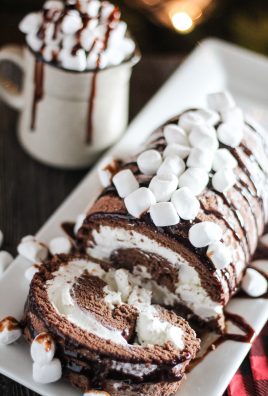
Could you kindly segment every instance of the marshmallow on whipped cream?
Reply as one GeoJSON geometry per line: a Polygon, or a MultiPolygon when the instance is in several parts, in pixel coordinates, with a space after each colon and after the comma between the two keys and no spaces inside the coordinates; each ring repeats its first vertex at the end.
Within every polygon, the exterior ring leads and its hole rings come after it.
{"type": "Polygon", "coordinates": [[[110,66],[118,65],[129,58],[134,52],[135,48],[135,44],[133,40],[127,36],[127,26],[125,22],[121,21],[121,14],[119,8],[107,1],[89,0],[68,0],[64,2],[55,0],[57,1],[46,1],[43,8],[40,12],[28,14],[21,22],[19,26],[20,30],[26,35],[26,41],[31,50],[37,53],[47,62],[52,62],[60,66],[65,69],[79,71],[99,69],[103,69],[110,66]]]}

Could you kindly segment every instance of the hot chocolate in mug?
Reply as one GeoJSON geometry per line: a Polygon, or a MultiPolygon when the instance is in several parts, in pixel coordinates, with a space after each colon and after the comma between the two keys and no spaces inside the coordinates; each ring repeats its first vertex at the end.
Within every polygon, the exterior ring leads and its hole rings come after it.
{"type": "Polygon", "coordinates": [[[139,54],[135,53],[130,59],[123,62],[119,65],[96,71],[88,71],[80,72],[67,70],[45,62],[27,47],[7,46],[0,51],[0,63],[7,61],[16,64],[24,73],[22,92],[16,92],[3,76],[1,76],[0,93],[3,100],[20,112],[18,131],[19,140],[26,151],[40,161],[49,165],[65,168],[80,168],[89,166],[97,157],[104,150],[114,143],[122,134],[126,128],[128,120],[129,92],[129,84],[133,66],[139,59],[139,54]]]}

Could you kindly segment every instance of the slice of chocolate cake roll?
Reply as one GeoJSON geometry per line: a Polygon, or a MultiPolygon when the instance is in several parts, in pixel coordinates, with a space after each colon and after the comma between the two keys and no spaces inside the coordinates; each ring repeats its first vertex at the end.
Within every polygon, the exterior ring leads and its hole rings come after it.
{"type": "Polygon", "coordinates": [[[225,92],[208,95],[209,108],[187,110],[161,127],[152,134],[138,156],[131,160],[103,166],[98,170],[105,189],[93,206],[89,209],[84,222],[77,235],[79,245],[83,251],[95,258],[104,260],[114,268],[125,268],[134,274],[139,274],[152,292],[153,302],[178,310],[181,314],[203,326],[220,329],[224,326],[223,308],[238,288],[246,267],[256,248],[258,239],[262,232],[267,219],[268,188],[267,183],[267,146],[265,133],[259,126],[249,120],[237,106],[230,94],[225,92]]]}
{"type": "Polygon", "coordinates": [[[175,393],[185,375],[186,367],[195,356],[201,343],[186,321],[172,312],[151,303],[151,291],[142,287],[140,278],[123,269],[116,270],[102,263],[80,256],[71,256],[59,255],[43,265],[32,281],[25,310],[24,333],[31,346],[31,352],[33,360],[33,375],[35,380],[42,383],[52,382],[58,379],[59,370],[58,365],[60,361],[63,376],[73,385],[85,392],[100,389],[112,396],[145,395],[158,396],[168,396],[175,393]],[[53,365],[57,366],[57,376],[55,376],[53,365]]]}

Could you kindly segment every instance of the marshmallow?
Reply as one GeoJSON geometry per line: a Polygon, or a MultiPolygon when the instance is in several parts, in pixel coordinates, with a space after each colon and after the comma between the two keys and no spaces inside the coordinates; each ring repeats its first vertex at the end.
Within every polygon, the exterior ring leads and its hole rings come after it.
{"type": "Polygon", "coordinates": [[[196,147],[191,149],[190,154],[187,160],[187,166],[190,167],[201,168],[207,171],[208,173],[211,169],[214,156],[214,152],[210,150],[198,148],[196,147]]]}
{"type": "Polygon", "coordinates": [[[48,253],[48,249],[45,245],[35,239],[36,238],[31,239],[29,238],[31,237],[27,237],[27,240],[22,240],[17,249],[19,254],[25,258],[32,262],[41,262],[47,258],[48,253]]]}
{"type": "Polygon", "coordinates": [[[214,157],[212,167],[214,171],[217,171],[222,169],[225,168],[233,169],[233,168],[237,167],[238,164],[236,159],[235,158],[230,152],[230,151],[224,148],[223,148],[216,150],[214,157]]]}
{"type": "Polygon", "coordinates": [[[19,25],[19,30],[25,34],[34,33],[37,31],[40,26],[42,22],[42,17],[40,13],[30,13],[23,18],[19,25]]]}
{"type": "Polygon", "coordinates": [[[217,132],[218,138],[220,142],[224,144],[233,148],[238,147],[240,144],[243,138],[243,128],[242,126],[230,123],[223,123],[218,127],[217,132]]]}
{"type": "Polygon", "coordinates": [[[232,187],[233,187],[236,182],[236,177],[232,169],[227,169],[223,168],[218,171],[213,175],[212,180],[212,185],[215,190],[222,193],[227,191],[232,187]]]}
{"type": "Polygon", "coordinates": [[[82,227],[84,221],[86,217],[87,216],[83,213],[77,216],[74,228],[74,234],[76,235],[81,227],[82,227]]]}
{"type": "Polygon", "coordinates": [[[204,122],[204,118],[196,111],[189,111],[182,114],[179,119],[178,125],[188,133],[189,133],[194,126],[205,123],[204,122]]]}
{"type": "Polygon", "coordinates": [[[200,195],[207,185],[209,180],[208,174],[204,169],[198,168],[188,168],[179,178],[179,187],[188,187],[194,195],[200,195]]]}
{"type": "Polygon", "coordinates": [[[61,29],[65,34],[74,34],[83,27],[83,24],[81,18],[79,14],[76,10],[72,10],[68,12],[68,13],[64,18],[62,22],[61,29]]]}
{"type": "Polygon", "coordinates": [[[200,207],[200,203],[198,199],[192,194],[191,190],[187,187],[184,187],[179,189],[172,194],[171,201],[173,204],[180,218],[184,219],[185,220],[191,220],[195,219],[199,211],[200,207]]]}
{"type": "Polygon", "coordinates": [[[209,258],[213,263],[216,269],[221,270],[223,269],[230,264],[231,260],[231,256],[230,251],[222,242],[218,241],[213,243],[209,245],[207,251],[207,255],[209,258]]]}
{"type": "Polygon", "coordinates": [[[221,113],[223,121],[226,123],[231,123],[231,124],[240,126],[244,124],[244,117],[243,113],[241,109],[237,107],[235,107],[224,111],[221,113]]]}
{"type": "Polygon", "coordinates": [[[158,176],[164,176],[167,174],[172,174],[178,177],[184,172],[186,167],[185,164],[184,160],[175,155],[171,155],[173,156],[167,156],[158,170],[157,173],[158,176]]]}
{"type": "Polygon", "coordinates": [[[222,92],[212,93],[207,96],[207,100],[209,107],[215,111],[220,112],[222,112],[234,107],[236,105],[234,100],[232,96],[229,92],[225,91],[222,92]]]}
{"type": "Polygon", "coordinates": [[[86,55],[84,50],[80,49],[78,49],[74,55],[71,53],[66,49],[62,49],[59,54],[59,58],[61,61],[63,68],[71,70],[82,71],[86,69],[87,67],[87,60],[86,55]]]}
{"type": "Polygon", "coordinates": [[[49,250],[52,255],[61,254],[66,254],[70,253],[71,249],[72,249],[72,245],[69,239],[65,237],[59,237],[52,239],[49,243],[49,250]]]}
{"type": "Polygon", "coordinates": [[[4,236],[2,231],[0,229],[0,248],[2,245],[4,240],[4,236]]]}
{"type": "Polygon", "coordinates": [[[183,145],[188,146],[189,144],[187,135],[185,131],[180,127],[174,124],[169,124],[164,127],[164,131],[163,132],[168,145],[174,143],[183,145]]]}
{"type": "Polygon", "coordinates": [[[119,172],[113,177],[113,183],[120,197],[123,198],[127,197],[130,194],[139,188],[139,184],[137,180],[131,170],[127,169],[119,172]]]}
{"type": "Polygon", "coordinates": [[[56,54],[57,57],[57,55],[59,50],[57,45],[46,45],[43,50],[42,53],[42,55],[45,61],[50,62],[54,60],[56,54]]]}
{"type": "Polygon", "coordinates": [[[107,157],[103,159],[98,167],[98,173],[99,179],[103,187],[106,188],[111,185],[112,178],[114,174],[116,174],[118,165],[114,158],[110,157],[107,157]]]}
{"type": "Polygon", "coordinates": [[[35,362],[41,364],[46,364],[52,361],[54,357],[55,353],[55,349],[56,349],[54,340],[53,339],[48,333],[41,333],[35,337],[31,345],[31,351],[30,349],[32,360],[35,362]]]}
{"type": "Polygon", "coordinates": [[[35,264],[31,266],[24,272],[24,276],[29,283],[31,283],[32,280],[34,276],[38,271],[39,273],[40,267],[38,264],[35,264]]]}
{"type": "Polygon", "coordinates": [[[166,158],[169,156],[177,155],[178,156],[182,159],[184,159],[189,155],[190,151],[190,147],[185,145],[182,145],[174,143],[172,144],[167,145],[163,153],[164,158],[166,158]]]}
{"type": "Polygon", "coordinates": [[[168,174],[164,175],[158,176],[153,177],[149,185],[149,188],[153,193],[155,197],[157,202],[162,202],[169,201],[173,192],[177,189],[178,185],[178,179],[175,175],[171,174],[168,174]]]}
{"type": "Polygon", "coordinates": [[[58,0],[49,0],[45,2],[43,6],[43,9],[56,9],[60,10],[63,9],[63,2],[58,0]]]}
{"type": "Polygon", "coordinates": [[[215,223],[207,221],[206,221],[195,224],[191,227],[189,231],[189,239],[191,243],[194,247],[199,248],[205,247],[209,245],[214,242],[218,242],[222,238],[223,232],[220,226],[215,223]]]}
{"type": "Polygon", "coordinates": [[[7,268],[12,262],[14,258],[13,257],[9,252],[4,251],[0,251],[0,276],[2,275],[7,268]]]}
{"type": "MultiPolygon", "coordinates": [[[[124,40],[125,36],[127,32],[127,25],[124,21],[120,21],[115,28],[111,31],[109,41],[116,45],[123,40],[124,40]]],[[[131,42],[133,43],[132,39],[131,42]]]]}
{"type": "Polygon", "coordinates": [[[83,395],[84,396],[110,396],[110,394],[104,391],[94,390],[90,390],[86,391],[83,395]]]}
{"type": "Polygon", "coordinates": [[[156,203],[156,199],[154,195],[150,189],[144,187],[143,186],[126,197],[124,201],[127,210],[133,217],[140,218],[141,215],[148,211],[151,206],[152,205],[156,203]]]}
{"type": "Polygon", "coordinates": [[[210,126],[213,126],[217,124],[220,120],[220,115],[216,112],[209,109],[207,109],[201,108],[196,111],[197,114],[201,116],[205,123],[206,124],[210,126]]]}
{"type": "Polygon", "coordinates": [[[157,204],[151,206],[150,211],[150,215],[152,220],[154,224],[158,227],[172,226],[178,224],[180,221],[180,219],[173,204],[170,202],[161,202],[159,203],[155,203],[157,204]]]}
{"type": "Polygon", "coordinates": [[[258,259],[260,260],[255,260],[250,263],[250,267],[252,267],[258,271],[258,272],[263,273],[267,278],[268,276],[268,260],[262,259],[258,259]]]}
{"type": "Polygon", "coordinates": [[[97,17],[99,12],[100,4],[101,4],[100,1],[96,0],[93,0],[89,2],[87,6],[87,13],[93,18],[97,17]]]}
{"type": "Polygon", "coordinates": [[[34,52],[39,52],[42,47],[43,44],[41,40],[37,37],[35,33],[30,33],[26,35],[26,41],[28,45],[34,52]]]}
{"type": "Polygon", "coordinates": [[[267,291],[267,282],[266,278],[257,271],[256,270],[251,268],[247,268],[246,271],[245,275],[242,281],[241,287],[245,293],[252,297],[259,297],[266,293],[267,291]]]}
{"type": "Polygon", "coordinates": [[[195,147],[203,149],[207,149],[215,151],[219,146],[219,143],[217,138],[216,131],[212,126],[204,125],[199,125],[195,127],[194,126],[189,135],[189,141],[192,147],[195,147]]]}
{"type": "Polygon", "coordinates": [[[161,155],[158,151],[154,150],[147,150],[139,155],[137,159],[137,163],[140,170],[140,171],[146,175],[151,175],[155,174],[162,163],[162,159],[161,155]]]}
{"type": "Polygon", "coordinates": [[[46,364],[40,364],[36,362],[33,363],[33,379],[36,383],[45,384],[52,383],[58,381],[62,376],[62,370],[61,363],[59,359],[54,358],[52,361],[46,364]]]}
{"type": "Polygon", "coordinates": [[[91,30],[87,29],[86,29],[82,31],[80,38],[80,43],[85,50],[87,51],[91,50],[92,47],[94,43],[95,37],[94,39],[94,35],[91,30]]]}
{"type": "Polygon", "coordinates": [[[15,318],[11,317],[7,317],[0,321],[0,345],[8,345],[13,343],[18,340],[21,336],[22,332],[20,328],[19,323],[15,318]]]}

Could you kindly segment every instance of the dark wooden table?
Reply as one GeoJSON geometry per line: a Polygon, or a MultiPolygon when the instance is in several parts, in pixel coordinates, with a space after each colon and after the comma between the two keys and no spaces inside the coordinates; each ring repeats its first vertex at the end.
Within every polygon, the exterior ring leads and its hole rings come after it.
{"type": "MultiPolygon", "coordinates": [[[[38,163],[29,157],[21,148],[16,137],[17,114],[0,101],[0,229],[4,232],[5,238],[3,248],[15,255],[17,245],[22,236],[35,233],[84,176],[87,171],[63,171],[47,167],[38,163]]],[[[171,55],[151,56],[147,55],[143,57],[139,65],[135,67],[131,86],[130,117],[133,118],[181,62],[182,56],[171,55]]],[[[0,375],[0,396],[32,396],[37,394],[7,378],[0,375]]]]}

